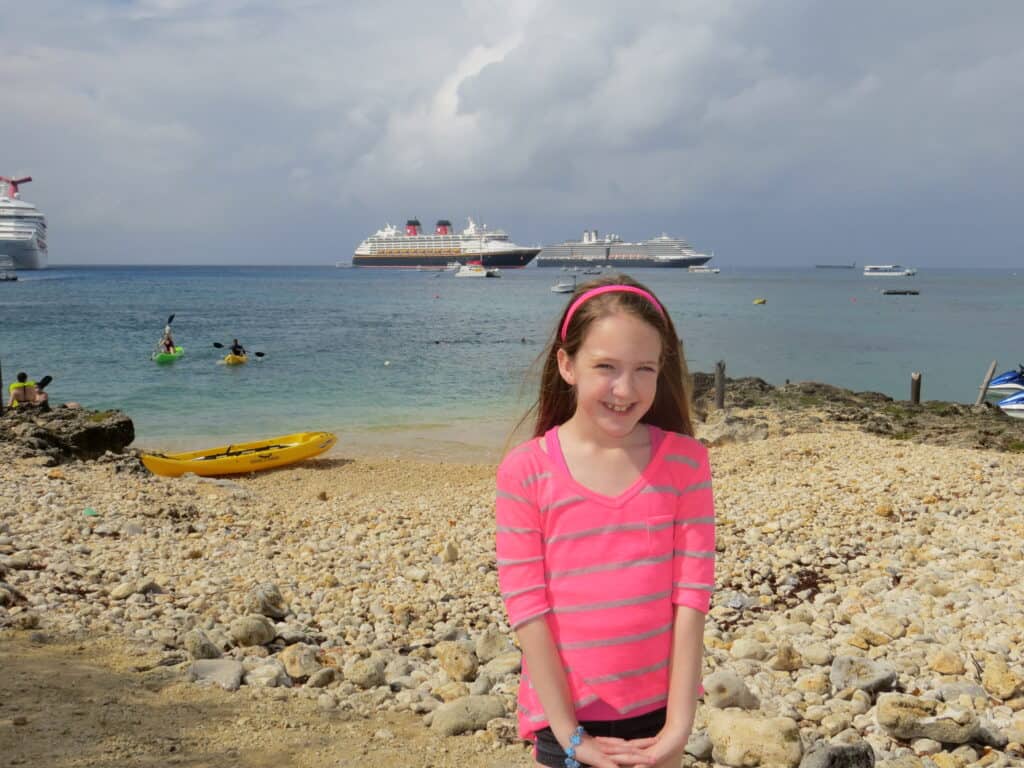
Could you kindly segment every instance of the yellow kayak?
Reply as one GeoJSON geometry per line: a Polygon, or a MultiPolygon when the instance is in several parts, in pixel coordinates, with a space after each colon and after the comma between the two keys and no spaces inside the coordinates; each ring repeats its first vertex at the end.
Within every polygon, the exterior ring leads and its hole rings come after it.
{"type": "Polygon", "coordinates": [[[216,447],[204,450],[174,454],[144,454],[141,461],[153,473],[161,476],[176,477],[188,472],[203,476],[211,476],[246,473],[289,465],[323,453],[335,445],[337,439],[334,434],[326,432],[305,432],[270,438],[260,441],[216,447]]]}
{"type": "Polygon", "coordinates": [[[248,357],[247,355],[240,355],[228,354],[222,359],[226,365],[238,365],[247,363],[248,357]]]}

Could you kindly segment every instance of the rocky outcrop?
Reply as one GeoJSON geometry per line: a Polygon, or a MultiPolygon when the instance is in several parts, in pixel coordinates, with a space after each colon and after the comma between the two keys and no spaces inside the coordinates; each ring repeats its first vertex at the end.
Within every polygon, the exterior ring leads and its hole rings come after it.
{"type": "Polygon", "coordinates": [[[714,408],[714,375],[697,372],[692,375],[691,395],[700,438],[708,445],[716,446],[731,443],[745,443],[798,432],[818,432],[828,422],[852,425],[865,432],[895,439],[937,445],[1024,453],[1024,422],[1008,417],[990,403],[977,406],[941,401],[927,401],[917,405],[875,392],[858,392],[819,382],[799,382],[776,386],[756,377],[726,379],[724,411],[714,408]]]}
{"type": "Polygon", "coordinates": [[[135,436],[133,421],[121,411],[98,411],[62,406],[49,411],[34,409],[5,409],[0,421],[0,445],[11,458],[38,458],[49,465],[63,463],[72,459],[91,460],[104,456],[108,452],[120,454],[131,444],[135,436]]]}

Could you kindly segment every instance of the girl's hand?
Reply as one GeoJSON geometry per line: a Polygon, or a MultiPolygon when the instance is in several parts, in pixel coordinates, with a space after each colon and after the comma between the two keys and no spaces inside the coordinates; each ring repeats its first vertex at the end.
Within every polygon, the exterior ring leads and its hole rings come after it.
{"type": "Polygon", "coordinates": [[[654,742],[655,739],[631,740],[609,737],[594,737],[586,735],[576,750],[576,758],[581,764],[593,766],[593,768],[620,768],[624,766],[642,768],[648,768],[654,765],[656,759],[644,753],[644,742],[654,742]]]}
{"type": "Polygon", "coordinates": [[[683,756],[689,736],[686,730],[664,727],[656,737],[633,740],[626,742],[646,757],[646,761],[633,763],[631,768],[677,768],[683,756]]]}

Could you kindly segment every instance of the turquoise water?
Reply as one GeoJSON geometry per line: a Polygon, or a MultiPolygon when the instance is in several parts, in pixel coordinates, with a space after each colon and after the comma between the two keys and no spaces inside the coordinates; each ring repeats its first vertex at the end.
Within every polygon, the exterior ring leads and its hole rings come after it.
{"type": "MultiPolygon", "coordinates": [[[[409,427],[422,429],[416,439],[434,429],[491,430],[523,409],[524,374],[540,351],[567,297],[548,291],[561,271],[537,268],[506,272],[500,280],[457,280],[449,273],[325,268],[152,267],[55,269],[21,275],[20,282],[0,284],[0,355],[5,383],[19,370],[55,377],[49,389],[53,402],[76,401],[93,408],[122,408],[133,417],[140,444],[170,448],[195,444],[196,438],[239,439],[310,429],[371,433],[409,427]],[[157,366],[148,359],[168,314],[174,312],[175,340],[186,348],[185,357],[170,366],[157,366]],[[229,343],[236,335],[250,351],[264,351],[266,358],[238,367],[222,366],[213,342],[229,343]]],[[[710,370],[718,359],[726,360],[729,376],[756,375],[775,383],[812,379],[906,398],[911,371],[923,371],[923,398],[972,401],[988,363],[996,357],[1002,370],[1024,359],[1015,313],[1024,292],[1024,272],[928,270],[914,278],[863,278],[859,271],[726,269],[716,276],[638,269],[633,275],[659,293],[684,337],[691,370],[710,370]],[[918,288],[917,297],[881,296],[881,288],[918,288]],[[753,306],[754,297],[766,297],[767,305],[753,306]]]]}

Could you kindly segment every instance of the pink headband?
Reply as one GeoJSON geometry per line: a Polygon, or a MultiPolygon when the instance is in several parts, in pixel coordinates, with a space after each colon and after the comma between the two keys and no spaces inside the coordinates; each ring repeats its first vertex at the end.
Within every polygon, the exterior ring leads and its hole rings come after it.
{"type": "Polygon", "coordinates": [[[601,286],[588,290],[575,299],[568,309],[561,327],[560,339],[563,343],[566,339],[568,329],[573,316],[580,306],[588,300],[599,295],[612,292],[623,292],[632,293],[643,297],[648,300],[661,316],[665,316],[664,310],[652,294],[645,290],[634,286],[617,284],[601,286]]]}

